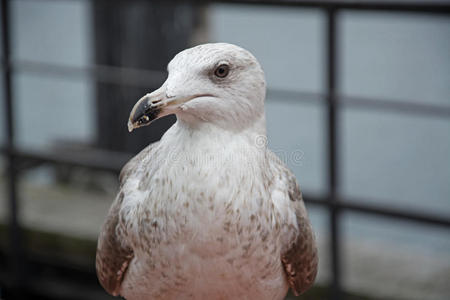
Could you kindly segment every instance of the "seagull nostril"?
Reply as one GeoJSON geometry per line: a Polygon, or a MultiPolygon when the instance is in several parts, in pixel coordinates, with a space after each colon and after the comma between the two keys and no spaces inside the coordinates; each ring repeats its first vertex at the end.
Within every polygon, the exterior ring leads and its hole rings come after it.
{"type": "Polygon", "coordinates": [[[156,99],[152,101],[152,104],[157,104],[161,102],[163,100],[161,99],[156,99]]]}

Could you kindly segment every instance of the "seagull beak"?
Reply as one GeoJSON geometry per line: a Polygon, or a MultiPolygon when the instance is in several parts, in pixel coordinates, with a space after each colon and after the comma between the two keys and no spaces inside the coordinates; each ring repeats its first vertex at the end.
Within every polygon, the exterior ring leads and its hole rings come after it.
{"type": "Polygon", "coordinates": [[[137,128],[142,127],[148,125],[153,121],[164,116],[175,113],[177,108],[183,103],[187,100],[181,97],[177,97],[167,96],[164,84],[162,87],[155,91],[142,97],[134,106],[130,114],[128,122],[128,128],[129,132],[137,128]]]}
{"type": "Polygon", "coordinates": [[[207,97],[215,97],[210,94],[197,94],[186,96],[168,96],[166,92],[166,84],[153,92],[142,97],[134,106],[130,114],[128,122],[128,128],[129,132],[137,128],[148,125],[153,121],[167,115],[176,113],[180,110],[180,106],[189,101],[196,98],[207,97]]]}

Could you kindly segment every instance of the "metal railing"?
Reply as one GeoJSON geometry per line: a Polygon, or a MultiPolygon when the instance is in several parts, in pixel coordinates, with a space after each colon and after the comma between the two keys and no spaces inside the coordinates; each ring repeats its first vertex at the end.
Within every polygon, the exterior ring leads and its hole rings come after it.
{"type": "MultiPolygon", "coordinates": [[[[339,40],[339,30],[337,23],[340,11],[345,10],[387,11],[425,13],[450,16],[450,1],[378,1],[312,0],[308,1],[298,0],[289,0],[271,1],[257,0],[237,1],[190,1],[194,3],[206,3],[217,2],[239,4],[310,7],[322,10],[326,16],[325,36],[326,88],[325,94],[303,93],[269,90],[269,94],[288,95],[304,101],[322,101],[327,107],[326,131],[324,134],[327,144],[328,195],[321,197],[305,194],[305,201],[309,204],[326,208],[329,212],[330,250],[332,277],[330,299],[343,299],[341,280],[342,273],[340,243],[342,234],[340,230],[340,215],[342,211],[361,213],[450,228],[450,216],[432,214],[406,209],[387,208],[367,203],[364,199],[353,199],[343,198],[338,192],[339,182],[338,177],[340,169],[338,158],[340,135],[338,128],[339,116],[338,111],[341,106],[359,107],[365,109],[377,109],[394,110],[400,112],[428,115],[444,118],[450,118],[450,106],[444,106],[341,96],[338,92],[337,78],[339,63],[337,52],[339,40]]],[[[165,75],[158,72],[95,65],[84,68],[79,68],[32,62],[16,62],[11,59],[11,34],[9,0],[2,0],[2,38],[3,60],[2,69],[5,112],[6,146],[1,149],[3,154],[7,159],[9,218],[9,235],[11,272],[13,285],[16,289],[24,286],[26,275],[20,221],[18,217],[18,199],[17,181],[19,176],[18,165],[22,160],[33,160],[47,163],[77,166],[118,172],[130,155],[105,152],[102,157],[70,156],[57,155],[50,153],[20,150],[15,147],[14,106],[13,73],[24,71],[53,74],[69,77],[91,77],[96,80],[129,85],[147,85],[151,82],[160,82],[165,75]]]]}

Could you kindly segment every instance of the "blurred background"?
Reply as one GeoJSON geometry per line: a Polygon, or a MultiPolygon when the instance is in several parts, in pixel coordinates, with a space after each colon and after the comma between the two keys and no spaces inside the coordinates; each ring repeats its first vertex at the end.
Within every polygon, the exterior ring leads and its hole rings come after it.
{"type": "Polygon", "coordinates": [[[266,109],[269,145],[294,171],[302,187],[319,244],[320,266],[317,283],[302,299],[450,299],[450,1],[343,1],[215,1],[187,2],[71,0],[2,0],[1,15],[2,56],[0,125],[0,299],[111,299],[98,284],[94,268],[96,240],[101,225],[118,188],[117,175],[124,163],[147,144],[157,140],[176,119],[172,116],[157,121],[151,126],[128,134],[126,121],[133,104],[143,95],[158,87],[165,80],[167,63],[179,51],[200,43],[221,41],[238,44],[254,53],[265,70],[268,86],[266,109]]]}

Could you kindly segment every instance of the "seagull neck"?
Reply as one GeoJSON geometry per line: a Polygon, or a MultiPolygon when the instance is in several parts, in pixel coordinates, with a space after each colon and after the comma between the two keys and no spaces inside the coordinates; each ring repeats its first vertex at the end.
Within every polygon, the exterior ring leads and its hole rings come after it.
{"type": "Polygon", "coordinates": [[[221,126],[221,124],[200,120],[196,117],[191,115],[185,115],[181,116],[177,115],[177,119],[176,126],[183,130],[191,132],[209,132],[214,133],[220,135],[221,133],[232,134],[245,134],[266,135],[265,115],[263,114],[258,118],[249,126],[243,128],[235,126],[221,126]]]}
{"type": "Polygon", "coordinates": [[[171,143],[175,140],[178,146],[189,147],[189,145],[209,144],[209,145],[213,144],[217,146],[233,144],[236,145],[244,145],[240,143],[250,146],[255,146],[260,149],[265,148],[265,144],[262,146],[260,141],[266,141],[265,121],[264,118],[258,119],[253,126],[237,131],[224,128],[208,122],[195,122],[197,123],[187,122],[185,119],[177,118],[177,121],[162,138],[161,142],[165,144],[166,142],[171,143]]]}

